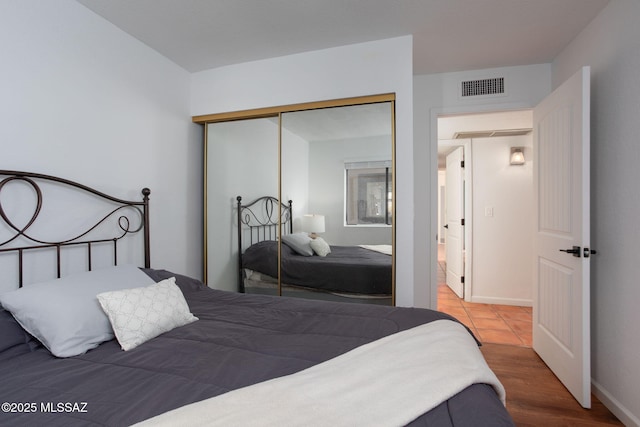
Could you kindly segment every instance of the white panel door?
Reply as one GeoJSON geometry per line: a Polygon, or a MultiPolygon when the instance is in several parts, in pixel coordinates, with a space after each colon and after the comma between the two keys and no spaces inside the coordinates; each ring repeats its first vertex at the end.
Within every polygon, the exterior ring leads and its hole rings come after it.
{"type": "Polygon", "coordinates": [[[446,161],[446,185],[445,190],[446,224],[445,226],[447,230],[445,241],[446,265],[446,283],[460,298],[464,298],[464,285],[463,281],[464,271],[464,229],[463,225],[464,209],[464,187],[463,170],[461,164],[463,160],[463,148],[459,147],[447,156],[446,161]]]}
{"type": "Polygon", "coordinates": [[[533,348],[584,408],[589,408],[591,404],[590,375],[590,236],[589,232],[590,180],[589,154],[590,70],[584,67],[537,106],[534,110],[534,180],[536,203],[536,219],[533,318],[533,348]]]}

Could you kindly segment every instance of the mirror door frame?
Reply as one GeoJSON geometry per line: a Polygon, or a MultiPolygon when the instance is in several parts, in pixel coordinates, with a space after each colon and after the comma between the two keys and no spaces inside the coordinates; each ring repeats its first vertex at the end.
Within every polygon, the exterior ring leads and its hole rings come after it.
{"type": "MultiPolygon", "coordinates": [[[[207,281],[208,273],[207,268],[208,236],[207,213],[207,192],[208,124],[259,118],[278,118],[278,199],[282,200],[281,176],[282,168],[281,162],[282,134],[282,114],[301,111],[338,107],[353,106],[387,102],[391,103],[392,158],[392,181],[393,203],[392,228],[392,306],[396,305],[396,226],[396,168],[396,130],[395,103],[396,97],[395,93],[380,94],[301,103],[252,109],[192,116],[192,123],[204,125],[203,174],[203,208],[204,212],[203,219],[203,281],[207,281]]],[[[280,261],[278,267],[278,289],[281,296],[280,269],[280,261]]],[[[280,247],[278,247],[278,259],[280,259],[280,247]]],[[[281,233],[281,224],[278,232],[281,233]]]]}

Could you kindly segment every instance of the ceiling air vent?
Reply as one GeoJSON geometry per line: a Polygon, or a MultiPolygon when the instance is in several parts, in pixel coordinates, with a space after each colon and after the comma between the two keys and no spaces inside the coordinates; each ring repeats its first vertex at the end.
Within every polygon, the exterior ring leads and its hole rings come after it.
{"type": "Polygon", "coordinates": [[[499,95],[505,93],[504,77],[497,77],[499,78],[482,79],[478,80],[464,81],[461,84],[461,96],[465,97],[487,95],[499,95]]]}
{"type": "Polygon", "coordinates": [[[521,136],[529,134],[533,130],[530,128],[524,128],[520,129],[505,129],[491,130],[469,131],[455,132],[452,139],[466,139],[485,138],[492,137],[515,136],[521,136]]]}

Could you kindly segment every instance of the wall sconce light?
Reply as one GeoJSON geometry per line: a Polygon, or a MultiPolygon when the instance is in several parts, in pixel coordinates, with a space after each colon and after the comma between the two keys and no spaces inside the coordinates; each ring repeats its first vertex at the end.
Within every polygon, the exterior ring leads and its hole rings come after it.
{"type": "Polygon", "coordinates": [[[525,163],[524,151],[524,147],[511,147],[510,161],[510,165],[524,165],[525,163]]]}
{"type": "Polygon", "coordinates": [[[310,214],[305,214],[302,219],[302,231],[309,233],[310,237],[315,239],[317,237],[317,233],[325,233],[325,219],[324,215],[310,214]]]}

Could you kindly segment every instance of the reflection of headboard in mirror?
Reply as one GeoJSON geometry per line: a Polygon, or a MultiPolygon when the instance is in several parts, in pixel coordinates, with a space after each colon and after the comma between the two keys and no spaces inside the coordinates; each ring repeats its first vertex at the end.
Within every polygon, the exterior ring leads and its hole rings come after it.
{"type": "Polygon", "coordinates": [[[280,202],[277,197],[269,196],[263,196],[245,205],[242,204],[242,196],[237,196],[237,203],[238,249],[239,288],[240,292],[244,292],[244,282],[242,274],[242,256],[246,247],[265,240],[277,240],[278,236],[278,228],[280,223],[284,226],[282,232],[290,235],[293,231],[292,202],[290,199],[287,204],[280,202]],[[243,239],[244,233],[248,234],[248,239],[243,239]]]}

